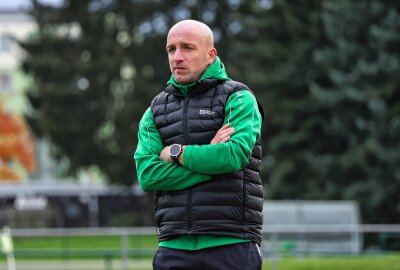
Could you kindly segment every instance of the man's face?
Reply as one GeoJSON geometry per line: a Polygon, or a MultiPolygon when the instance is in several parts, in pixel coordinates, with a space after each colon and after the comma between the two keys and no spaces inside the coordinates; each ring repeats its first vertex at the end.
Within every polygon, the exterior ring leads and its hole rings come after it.
{"type": "Polygon", "coordinates": [[[213,55],[209,53],[211,49],[207,38],[197,33],[191,29],[182,27],[169,32],[167,39],[167,44],[166,48],[168,54],[170,69],[175,79],[179,84],[184,85],[190,84],[196,82],[207,69],[207,64],[212,63],[213,59],[212,60],[213,55]]]}

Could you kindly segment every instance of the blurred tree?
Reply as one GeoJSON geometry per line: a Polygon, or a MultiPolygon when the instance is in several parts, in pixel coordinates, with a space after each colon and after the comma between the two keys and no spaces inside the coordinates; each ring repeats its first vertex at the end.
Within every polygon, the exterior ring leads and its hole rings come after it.
{"type": "Polygon", "coordinates": [[[243,59],[241,63],[245,78],[261,95],[267,113],[266,152],[263,162],[266,174],[270,180],[267,191],[271,198],[298,199],[354,199],[360,202],[365,222],[395,222],[400,210],[395,194],[400,193],[400,112],[399,65],[400,29],[399,4],[392,1],[276,1],[265,5],[266,10],[257,9],[254,1],[248,2],[246,11],[252,19],[246,21],[244,35],[238,40],[235,48],[243,59]]]}
{"type": "Polygon", "coordinates": [[[399,222],[400,204],[395,198],[400,191],[400,81],[399,73],[400,69],[400,3],[395,1],[325,1],[321,15],[326,42],[312,54],[312,64],[318,69],[317,76],[310,78],[309,86],[311,99],[319,108],[314,111],[323,116],[324,122],[314,126],[318,140],[313,143],[314,148],[305,155],[305,162],[312,168],[318,168],[316,178],[320,186],[329,178],[331,183],[321,190],[326,192],[329,197],[336,197],[344,199],[355,199],[361,203],[364,219],[369,222],[399,222]]]}
{"type": "MultiPolygon", "coordinates": [[[[154,47],[164,46],[153,36],[143,38],[148,30],[145,22],[155,9],[156,1],[133,1],[134,5],[126,1],[98,1],[84,0],[80,1],[64,1],[61,7],[47,6],[34,1],[30,12],[38,25],[38,32],[29,40],[20,44],[28,53],[23,63],[23,69],[35,79],[35,87],[28,92],[33,112],[27,117],[36,134],[49,138],[54,147],[54,154],[56,158],[68,157],[70,173],[74,173],[80,168],[97,165],[112,182],[131,184],[135,176],[132,158],[136,136],[137,123],[155,91],[160,88],[160,77],[168,78],[168,70],[160,71],[165,64],[158,57],[143,49],[150,43],[154,47]]],[[[161,49],[152,51],[162,53],[161,49]]]]}
{"type": "Polygon", "coordinates": [[[34,1],[30,12],[38,25],[38,31],[31,39],[19,44],[28,53],[23,63],[23,69],[34,78],[35,86],[29,92],[29,98],[33,111],[28,117],[30,124],[37,135],[48,137],[53,144],[55,158],[67,157],[69,161],[70,174],[81,168],[96,165],[108,176],[110,182],[127,184],[131,184],[136,177],[133,159],[133,153],[137,140],[138,122],[154,96],[163,89],[170,75],[165,49],[166,35],[170,27],[179,20],[190,18],[202,20],[210,24],[216,34],[216,41],[221,49],[221,58],[232,50],[221,47],[230,45],[227,28],[233,21],[229,11],[237,8],[229,2],[176,0],[172,1],[128,1],[120,0],[108,1],[86,0],[79,1],[65,0],[60,7],[49,6],[34,1]]]}
{"type": "Polygon", "coordinates": [[[49,137],[57,148],[56,155],[67,155],[72,173],[81,167],[97,164],[112,182],[131,184],[136,177],[132,157],[135,146],[138,121],[156,93],[162,90],[170,75],[165,50],[165,39],[168,29],[177,21],[189,18],[200,20],[210,25],[214,33],[218,53],[232,78],[249,84],[264,105],[267,115],[263,133],[264,145],[263,174],[268,196],[272,198],[299,199],[357,199],[361,204],[364,218],[369,222],[391,222],[400,209],[394,195],[399,191],[399,95],[399,50],[399,4],[394,1],[344,1],[224,0],[122,1],[68,0],[59,8],[45,6],[35,2],[31,12],[39,26],[39,31],[32,40],[21,44],[28,53],[23,68],[34,77],[37,87],[29,92],[34,113],[29,118],[36,133],[49,137]]]}

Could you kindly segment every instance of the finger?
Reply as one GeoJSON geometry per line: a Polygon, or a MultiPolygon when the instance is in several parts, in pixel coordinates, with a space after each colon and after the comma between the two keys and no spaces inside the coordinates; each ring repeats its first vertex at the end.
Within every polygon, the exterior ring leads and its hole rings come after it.
{"type": "Polygon", "coordinates": [[[227,141],[226,140],[227,137],[229,141],[230,135],[228,132],[227,134],[226,134],[222,136],[215,137],[212,142],[214,143],[218,143],[223,141],[227,141]]]}
{"type": "Polygon", "coordinates": [[[225,138],[233,133],[235,129],[233,127],[229,127],[229,123],[226,124],[218,130],[214,137],[211,141],[210,144],[214,144],[222,142],[220,141],[222,140],[226,140],[225,138]]]}
{"type": "Polygon", "coordinates": [[[229,141],[230,140],[230,136],[226,136],[228,137],[223,137],[225,138],[221,139],[219,143],[223,143],[229,141]]]}
{"type": "Polygon", "coordinates": [[[233,134],[235,130],[234,128],[229,128],[227,129],[226,129],[220,132],[217,136],[218,137],[229,135],[233,134]]]}
{"type": "Polygon", "coordinates": [[[217,131],[217,133],[221,131],[225,130],[230,127],[228,126],[231,124],[228,123],[224,125],[217,131]]]}

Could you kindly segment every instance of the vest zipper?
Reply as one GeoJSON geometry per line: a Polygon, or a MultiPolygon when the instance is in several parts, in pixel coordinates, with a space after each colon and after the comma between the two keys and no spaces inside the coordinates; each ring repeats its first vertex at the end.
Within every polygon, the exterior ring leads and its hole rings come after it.
{"type": "Polygon", "coordinates": [[[188,111],[189,101],[188,97],[185,97],[184,103],[183,114],[183,126],[184,138],[185,144],[188,144],[188,132],[187,127],[188,115],[188,111]]]}
{"type": "MultiPolygon", "coordinates": [[[[186,96],[184,101],[183,116],[183,125],[184,139],[184,143],[187,144],[188,144],[188,132],[187,128],[188,114],[189,98],[187,97],[186,96]]],[[[188,226],[187,233],[190,234],[191,234],[191,213],[192,191],[190,187],[187,192],[187,219],[188,217],[187,226],[188,226]]]]}

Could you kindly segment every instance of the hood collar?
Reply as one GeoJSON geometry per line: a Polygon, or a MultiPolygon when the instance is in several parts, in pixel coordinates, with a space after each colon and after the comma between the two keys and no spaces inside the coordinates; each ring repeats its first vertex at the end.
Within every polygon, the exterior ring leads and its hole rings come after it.
{"type": "Polygon", "coordinates": [[[167,85],[172,85],[178,88],[182,93],[182,94],[186,96],[190,90],[191,89],[196,85],[205,80],[215,79],[218,80],[230,80],[230,79],[227,75],[225,68],[219,57],[217,56],[214,62],[207,69],[203,74],[198,81],[191,84],[186,85],[182,85],[176,82],[173,75],[172,74],[170,79],[167,83],[167,85]]]}

